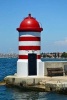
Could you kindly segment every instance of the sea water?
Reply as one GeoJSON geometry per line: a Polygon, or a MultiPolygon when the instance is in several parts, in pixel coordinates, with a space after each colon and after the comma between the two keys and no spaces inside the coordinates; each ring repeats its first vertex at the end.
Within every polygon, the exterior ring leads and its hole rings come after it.
{"type": "MultiPolygon", "coordinates": [[[[29,91],[24,91],[14,88],[9,88],[5,86],[0,86],[0,100],[67,100],[67,95],[63,95],[52,92],[36,92],[32,91],[28,92],[29,91]]],[[[14,75],[12,74],[16,73],[17,59],[18,58],[0,58],[0,81],[4,79],[4,77],[6,77],[8,75],[14,75]]],[[[59,61],[57,60],[61,61],[59,60],[64,61],[66,60],[67,62],[67,59],[42,59],[42,61],[52,61],[54,60],[59,61]]]]}

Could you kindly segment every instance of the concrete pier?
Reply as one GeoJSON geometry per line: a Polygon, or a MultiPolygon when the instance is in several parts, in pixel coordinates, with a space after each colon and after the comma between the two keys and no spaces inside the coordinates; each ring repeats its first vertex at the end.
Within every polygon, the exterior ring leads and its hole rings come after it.
{"type": "Polygon", "coordinates": [[[6,81],[6,85],[9,86],[13,86],[11,87],[15,86],[21,88],[23,90],[24,89],[38,91],[50,91],[61,92],[63,89],[63,91],[67,90],[67,76],[63,76],[53,77],[46,77],[48,76],[40,77],[34,76],[22,77],[18,76],[20,77],[18,77],[14,75],[15,76],[9,76],[5,77],[4,81],[5,80],[6,81]]]}
{"type": "Polygon", "coordinates": [[[5,85],[6,85],[6,83],[3,79],[3,81],[0,81],[0,86],[5,85]]]}
{"type": "Polygon", "coordinates": [[[43,79],[44,81],[44,77],[31,76],[25,77],[17,76],[13,75],[15,76],[8,76],[4,78],[4,79],[6,83],[6,85],[12,87],[10,86],[14,87],[18,87],[22,89],[23,91],[23,89],[28,90],[41,91],[45,91],[45,86],[39,83],[42,82],[43,79]]]}

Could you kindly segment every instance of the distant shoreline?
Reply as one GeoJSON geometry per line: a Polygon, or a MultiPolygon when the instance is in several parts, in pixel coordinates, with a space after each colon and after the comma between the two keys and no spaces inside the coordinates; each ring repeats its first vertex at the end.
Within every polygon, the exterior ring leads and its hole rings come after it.
{"type": "Polygon", "coordinates": [[[6,54],[0,53],[0,58],[18,58],[18,54],[14,53],[10,53],[6,54]]]}

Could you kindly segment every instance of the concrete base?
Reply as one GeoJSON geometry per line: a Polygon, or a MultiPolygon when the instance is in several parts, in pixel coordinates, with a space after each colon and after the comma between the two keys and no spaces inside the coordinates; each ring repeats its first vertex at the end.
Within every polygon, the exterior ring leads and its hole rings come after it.
{"type": "Polygon", "coordinates": [[[8,76],[4,78],[5,81],[7,86],[10,87],[15,87],[16,89],[16,87],[20,89],[30,91],[28,90],[38,91],[42,91],[40,92],[45,91],[45,86],[44,85],[40,85],[40,83],[43,79],[44,81],[44,77],[31,76],[25,77],[21,77],[17,76],[19,77],[15,76],[8,76]]]}
{"type": "Polygon", "coordinates": [[[32,85],[39,84],[39,81],[40,83],[43,79],[44,81],[44,77],[31,76],[25,77],[17,76],[13,75],[15,76],[8,76],[3,79],[5,80],[7,84],[15,84],[19,85],[20,83],[28,85],[32,85]]]}
{"type": "MultiPolygon", "coordinates": [[[[27,76],[29,76],[28,73],[28,60],[20,60],[20,58],[17,62],[17,76],[29,77],[27,76]]],[[[44,62],[40,61],[42,60],[37,60],[37,76],[44,76],[44,62]]],[[[31,65],[31,67],[32,67],[32,66],[31,65]]]]}
{"type": "Polygon", "coordinates": [[[45,77],[47,76],[41,77],[34,76],[24,77],[18,77],[14,75],[15,76],[8,76],[4,78],[6,79],[3,79],[7,82],[6,83],[7,86],[18,87],[23,90],[24,89],[38,91],[47,91],[45,92],[50,91],[61,92],[64,88],[67,92],[67,77],[62,76],[58,77],[45,77]]]}

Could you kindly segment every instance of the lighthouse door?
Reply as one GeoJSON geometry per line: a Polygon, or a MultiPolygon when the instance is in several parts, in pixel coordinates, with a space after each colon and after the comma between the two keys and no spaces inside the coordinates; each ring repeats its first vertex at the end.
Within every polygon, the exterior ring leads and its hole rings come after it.
{"type": "Polygon", "coordinates": [[[37,55],[33,53],[34,54],[28,54],[28,75],[37,75],[37,55]]]}

